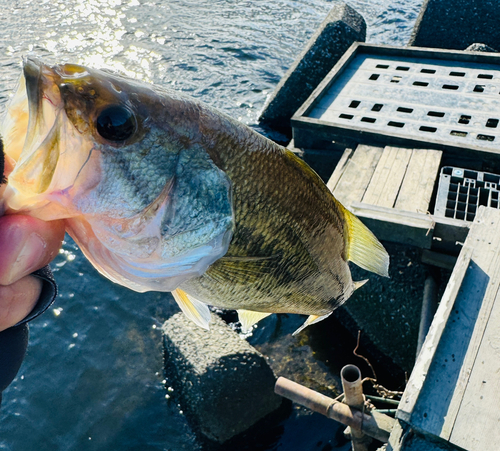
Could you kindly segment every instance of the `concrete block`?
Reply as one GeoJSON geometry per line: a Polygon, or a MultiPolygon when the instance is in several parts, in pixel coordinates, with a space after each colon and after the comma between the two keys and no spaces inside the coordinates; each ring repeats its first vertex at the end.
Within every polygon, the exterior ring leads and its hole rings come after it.
{"type": "Polygon", "coordinates": [[[210,440],[222,443],[246,430],[268,414],[280,407],[283,399],[274,394],[275,377],[265,358],[236,333],[216,315],[213,314],[209,332],[195,325],[180,312],[167,320],[163,326],[165,357],[165,367],[169,384],[173,386],[175,397],[193,427],[210,440]]]}
{"type": "Polygon", "coordinates": [[[409,45],[414,46],[450,49],[463,50],[474,43],[482,43],[495,49],[500,49],[500,10],[498,0],[424,0],[420,13],[413,30],[409,45]]]}
{"type": "Polygon", "coordinates": [[[484,44],[480,43],[473,43],[465,49],[466,51],[481,52],[490,52],[495,53],[498,51],[484,44]]]}
{"type": "Polygon", "coordinates": [[[341,2],[334,6],[319,28],[311,38],[304,49],[280,81],[274,92],[266,103],[259,119],[261,123],[290,136],[291,132],[290,119],[296,111],[307,99],[313,91],[338,61],[354,41],[366,41],[366,24],[362,16],[349,6],[341,2]]]}

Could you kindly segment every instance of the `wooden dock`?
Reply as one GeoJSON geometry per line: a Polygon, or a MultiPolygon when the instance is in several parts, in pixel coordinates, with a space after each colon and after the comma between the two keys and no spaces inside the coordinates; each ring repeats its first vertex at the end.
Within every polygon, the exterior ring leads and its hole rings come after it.
{"type": "Polygon", "coordinates": [[[435,217],[429,213],[431,198],[435,189],[442,155],[442,151],[431,149],[414,149],[390,146],[383,147],[371,146],[361,144],[354,149],[346,149],[327,184],[334,195],[343,205],[363,220],[379,239],[418,247],[427,250],[426,255],[430,262],[439,266],[445,265],[435,253],[444,250],[458,254],[460,249],[455,243],[465,241],[470,223],[445,217],[435,217]]]}
{"type": "Polygon", "coordinates": [[[481,207],[470,230],[410,378],[397,414],[399,425],[393,432],[387,449],[394,451],[456,449],[479,451],[499,449],[500,435],[500,210],[481,207]]]}
{"type": "Polygon", "coordinates": [[[398,423],[394,429],[387,449],[395,451],[458,449],[471,451],[500,448],[500,398],[500,210],[480,206],[474,223],[430,215],[429,212],[441,162],[442,151],[430,149],[412,149],[390,146],[382,147],[358,145],[355,150],[346,149],[328,183],[328,187],[343,204],[362,219],[380,239],[421,247],[429,263],[436,264],[443,241],[460,251],[446,289],[412,373],[397,414],[398,423]]]}
{"type": "Polygon", "coordinates": [[[325,180],[337,162],[327,185],[338,200],[365,223],[380,240],[419,248],[422,263],[453,270],[440,304],[418,357],[396,416],[397,420],[386,450],[405,451],[465,450],[472,451],[500,449],[500,249],[500,209],[486,207],[475,182],[487,181],[497,197],[500,184],[483,178],[488,171],[500,175],[498,112],[498,57],[432,49],[405,49],[355,43],[291,119],[295,148],[325,180]],[[475,179],[464,175],[461,187],[466,190],[465,200],[456,189],[456,198],[444,200],[445,211],[435,215],[433,203],[437,202],[439,170],[463,168],[463,172],[482,171],[475,179]],[[450,216],[448,210],[459,206],[461,215],[450,216]],[[485,95],[489,88],[497,94],[493,100],[485,95]],[[490,84],[478,84],[477,79],[492,80],[490,84]]]}

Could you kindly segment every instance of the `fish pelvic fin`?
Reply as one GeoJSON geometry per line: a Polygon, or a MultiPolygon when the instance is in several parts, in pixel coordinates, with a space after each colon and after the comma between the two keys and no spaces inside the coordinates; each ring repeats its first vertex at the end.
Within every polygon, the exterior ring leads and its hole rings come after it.
{"type": "Polygon", "coordinates": [[[300,327],[291,335],[295,336],[303,330],[310,325],[317,323],[323,320],[332,314],[332,312],[326,314],[321,316],[315,315],[310,315],[301,327],[300,327]]]}
{"type": "Polygon", "coordinates": [[[389,277],[388,271],[389,265],[389,255],[383,246],[369,229],[352,213],[348,210],[342,207],[345,217],[348,230],[347,249],[347,259],[364,269],[375,273],[385,277],[389,277]]]}
{"type": "Polygon", "coordinates": [[[211,317],[210,311],[207,305],[191,296],[181,289],[177,288],[176,290],[172,291],[172,295],[182,311],[187,317],[197,325],[209,331],[209,324],[211,317]]]}
{"type": "Polygon", "coordinates": [[[267,316],[271,315],[271,313],[265,312],[258,312],[247,310],[242,309],[238,310],[237,309],[239,320],[241,323],[242,331],[245,333],[249,332],[252,328],[252,326],[267,316]]]}

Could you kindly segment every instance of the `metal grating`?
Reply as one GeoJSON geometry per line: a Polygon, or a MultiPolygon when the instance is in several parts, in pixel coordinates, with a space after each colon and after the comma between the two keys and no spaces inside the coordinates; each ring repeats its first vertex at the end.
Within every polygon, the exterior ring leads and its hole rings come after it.
{"type": "Polygon", "coordinates": [[[434,142],[447,146],[498,152],[500,140],[500,65],[467,60],[467,53],[460,62],[461,54],[453,55],[458,60],[433,58],[429,52],[419,51],[429,57],[396,56],[389,54],[368,54],[361,51],[346,61],[341,69],[337,68],[334,76],[313,101],[309,101],[309,106],[302,117],[321,121],[321,124],[340,128],[339,133],[346,129],[358,132],[370,132],[430,143],[434,142]]]}
{"type": "Polygon", "coordinates": [[[441,216],[469,221],[473,221],[477,210],[480,205],[499,209],[500,180],[500,176],[494,174],[453,167],[443,167],[440,176],[438,192],[436,201],[435,214],[441,216]]]}

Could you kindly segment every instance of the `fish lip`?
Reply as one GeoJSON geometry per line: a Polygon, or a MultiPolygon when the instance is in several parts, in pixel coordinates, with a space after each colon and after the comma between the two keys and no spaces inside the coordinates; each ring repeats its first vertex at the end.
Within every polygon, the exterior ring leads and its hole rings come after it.
{"type": "MultiPolygon", "coordinates": [[[[32,57],[26,57],[23,61],[23,72],[25,83],[26,96],[28,101],[28,105],[29,123],[26,136],[25,144],[31,145],[35,138],[35,134],[40,133],[41,124],[43,123],[43,102],[47,100],[55,111],[62,107],[62,102],[57,74],[54,70],[37,59],[32,57]]],[[[49,132],[50,127],[45,130],[45,135],[49,132]]]]}
{"type": "Polygon", "coordinates": [[[64,106],[61,98],[56,75],[53,70],[35,58],[23,58],[23,68],[22,77],[25,81],[20,86],[17,93],[19,105],[14,110],[14,114],[27,114],[27,124],[20,128],[16,134],[25,136],[23,140],[19,139],[13,152],[16,156],[14,169],[9,176],[10,194],[10,206],[15,205],[19,206],[29,198],[39,195],[47,189],[50,184],[57,164],[59,148],[54,147],[57,139],[58,116],[64,106]]]}
{"type": "Polygon", "coordinates": [[[57,87],[56,92],[60,94],[60,87],[61,77],[57,71],[57,67],[50,67],[34,57],[28,57],[23,59],[23,73],[26,84],[26,90],[29,103],[32,104],[41,105],[42,100],[47,100],[55,106],[61,103],[60,95],[54,95],[49,88],[53,87],[57,87]]]}
{"type": "MultiPolygon", "coordinates": [[[[41,105],[43,94],[41,84],[41,78],[42,66],[41,62],[33,58],[26,58],[23,62],[23,72],[25,80],[26,92],[28,103],[30,123],[38,117],[41,111],[41,105]]],[[[27,132],[27,141],[30,142],[30,136],[33,132],[34,127],[30,125],[27,132]]]]}
{"type": "Polygon", "coordinates": [[[42,63],[38,60],[32,57],[24,58],[23,65],[23,71],[24,75],[27,85],[27,91],[28,99],[34,101],[38,99],[36,88],[40,86],[40,80],[42,68],[42,63]]]}

